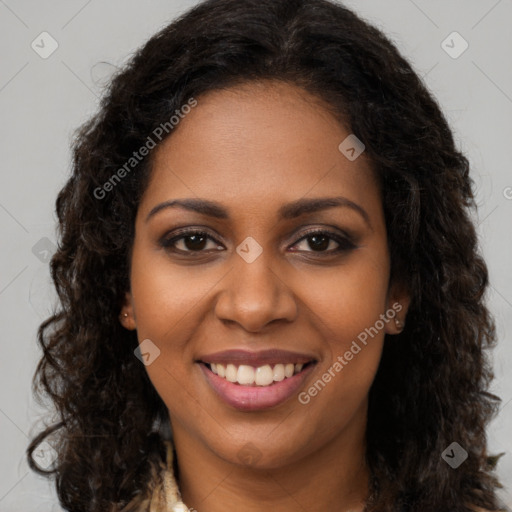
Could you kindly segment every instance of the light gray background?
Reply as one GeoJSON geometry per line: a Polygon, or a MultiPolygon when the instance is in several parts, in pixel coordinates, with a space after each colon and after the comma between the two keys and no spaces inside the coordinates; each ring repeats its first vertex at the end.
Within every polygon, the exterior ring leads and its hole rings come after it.
{"type": "MultiPolygon", "coordinates": [[[[52,485],[29,470],[24,456],[29,437],[39,430],[44,411],[32,400],[30,384],[40,353],[35,336],[38,325],[44,319],[52,294],[44,251],[49,239],[55,243],[54,199],[66,180],[70,162],[69,142],[73,131],[97,109],[99,92],[116,65],[123,64],[133,51],[164,25],[196,2],[183,0],[143,0],[128,2],[120,0],[0,0],[0,136],[1,152],[0,225],[3,250],[0,257],[1,372],[0,401],[0,512],[60,511],[52,485]],[[49,58],[43,60],[30,46],[44,30],[50,33],[60,46],[49,58]]],[[[494,354],[496,375],[493,390],[503,398],[502,411],[488,433],[492,453],[507,452],[501,460],[499,475],[508,488],[503,494],[512,507],[512,343],[512,279],[509,267],[512,250],[512,173],[512,75],[510,53],[512,46],[512,0],[349,0],[344,3],[384,30],[413,64],[438,99],[456,135],[459,146],[471,160],[480,208],[477,221],[482,247],[490,269],[491,285],[488,303],[497,320],[499,345],[494,354]],[[470,44],[467,50],[455,60],[446,53],[440,43],[455,30],[470,44]]],[[[458,41],[449,44],[460,48],[458,41]]]]}

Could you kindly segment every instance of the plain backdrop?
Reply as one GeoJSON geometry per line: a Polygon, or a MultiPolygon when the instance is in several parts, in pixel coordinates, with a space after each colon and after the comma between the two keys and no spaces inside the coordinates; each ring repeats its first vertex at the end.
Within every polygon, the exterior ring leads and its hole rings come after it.
{"type": "MultiPolygon", "coordinates": [[[[73,131],[96,111],[101,90],[114,70],[154,33],[196,2],[184,0],[88,0],[0,0],[0,139],[1,151],[0,224],[2,244],[0,267],[1,372],[0,401],[0,512],[40,512],[61,511],[52,484],[29,469],[24,455],[29,438],[40,430],[45,411],[32,400],[31,380],[41,353],[36,341],[36,329],[45,316],[53,296],[47,264],[56,240],[54,206],[56,195],[65,182],[70,166],[70,144],[73,131]]],[[[506,487],[502,493],[512,507],[512,315],[511,236],[512,220],[512,70],[510,52],[512,45],[512,0],[347,0],[345,4],[382,29],[408,58],[439,101],[455,133],[458,146],[469,157],[478,194],[478,232],[490,272],[489,306],[496,318],[500,343],[494,353],[496,378],[492,388],[503,400],[500,414],[488,430],[491,453],[506,453],[501,459],[499,474],[506,487]]]]}

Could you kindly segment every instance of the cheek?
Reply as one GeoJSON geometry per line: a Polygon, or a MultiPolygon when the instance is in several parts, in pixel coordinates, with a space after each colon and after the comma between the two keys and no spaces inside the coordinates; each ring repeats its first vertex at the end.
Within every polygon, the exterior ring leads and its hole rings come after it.
{"type": "MultiPolygon", "coordinates": [[[[182,331],[188,320],[201,305],[201,301],[214,287],[218,279],[214,273],[198,266],[188,268],[183,266],[172,265],[163,252],[152,254],[135,246],[132,259],[131,288],[134,305],[134,311],[139,339],[149,338],[161,343],[174,337],[173,332],[182,331]]],[[[171,347],[180,348],[180,337],[176,337],[171,347]]]]}
{"type": "Polygon", "coordinates": [[[338,344],[341,350],[362,332],[374,325],[386,308],[389,272],[386,252],[382,250],[379,258],[373,257],[375,252],[368,250],[354,253],[346,264],[338,266],[329,272],[310,276],[304,280],[304,288],[309,306],[316,314],[327,332],[326,336],[335,348],[338,344]]]}
{"type": "Polygon", "coordinates": [[[199,424],[203,421],[199,409],[190,406],[190,392],[188,382],[192,360],[191,348],[187,342],[197,327],[198,321],[198,312],[201,305],[201,300],[214,285],[217,280],[207,273],[200,270],[199,266],[189,269],[170,264],[163,252],[154,253],[135,244],[132,257],[131,288],[139,343],[148,338],[159,349],[158,356],[145,368],[153,385],[173,416],[180,417],[186,410],[188,417],[199,424]]]}
{"type": "Polygon", "coordinates": [[[328,351],[317,376],[316,386],[305,390],[306,394],[304,401],[317,401],[318,405],[331,401],[335,404],[343,404],[344,410],[354,410],[364,399],[372,383],[380,361],[387,322],[391,321],[386,316],[388,280],[387,258],[384,251],[380,259],[368,258],[362,253],[360,258],[351,263],[333,270],[332,275],[316,281],[316,288],[310,282],[308,288],[317,292],[308,294],[309,308],[316,313],[316,329],[327,343],[328,351]]]}

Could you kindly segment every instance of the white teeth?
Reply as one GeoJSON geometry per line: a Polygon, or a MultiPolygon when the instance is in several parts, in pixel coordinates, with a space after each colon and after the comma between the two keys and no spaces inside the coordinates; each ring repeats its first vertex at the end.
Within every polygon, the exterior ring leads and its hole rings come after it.
{"type": "Polygon", "coordinates": [[[285,376],[285,369],[283,364],[278,364],[274,366],[273,373],[273,380],[277,382],[284,380],[285,376]]]}
{"type": "Polygon", "coordinates": [[[216,367],[216,372],[219,376],[224,378],[226,375],[226,369],[223,365],[219,364],[217,364],[216,367]]]}
{"type": "Polygon", "coordinates": [[[240,365],[238,369],[237,378],[238,383],[244,385],[250,385],[254,383],[255,375],[255,371],[253,367],[246,365],[240,365]]]}
{"type": "Polygon", "coordinates": [[[273,371],[270,365],[265,365],[256,369],[255,376],[255,381],[256,385],[261,386],[267,386],[273,383],[273,371]]]}
{"type": "Polygon", "coordinates": [[[236,382],[237,380],[237,368],[232,364],[228,364],[226,368],[225,377],[228,381],[232,382],[236,382]]]}
{"type": "Polygon", "coordinates": [[[233,364],[224,365],[219,363],[210,363],[211,371],[220,377],[224,378],[230,382],[237,383],[243,385],[269,386],[275,382],[279,382],[296,374],[302,371],[304,364],[296,364],[290,363],[286,364],[266,365],[255,368],[249,365],[239,365],[238,367],[233,364]]]}
{"type": "Polygon", "coordinates": [[[286,364],[284,369],[285,375],[285,377],[289,378],[290,377],[294,374],[295,367],[294,364],[289,363],[291,364],[286,364]]]}

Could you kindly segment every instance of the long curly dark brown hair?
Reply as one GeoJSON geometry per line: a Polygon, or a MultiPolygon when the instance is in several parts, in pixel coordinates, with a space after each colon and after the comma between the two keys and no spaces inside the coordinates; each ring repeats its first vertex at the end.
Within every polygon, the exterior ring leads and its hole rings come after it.
{"type": "Polygon", "coordinates": [[[391,258],[391,278],[406,286],[412,298],[404,332],[385,341],[381,364],[370,392],[367,434],[367,460],[379,490],[371,511],[433,511],[468,512],[477,506],[494,511],[500,507],[495,491],[499,484],[488,461],[485,430],[500,401],[487,390],[493,376],[486,351],[495,344],[494,322],[484,302],[489,273],[479,251],[471,212],[476,208],[467,158],[456,149],[450,128],[435,99],[392,42],[345,7],[325,0],[211,0],[201,3],[151,38],[113,78],[103,97],[99,112],[77,132],[73,148],[73,170],[55,203],[59,224],[58,249],[51,261],[51,273],[59,298],[58,310],[39,327],[38,340],[44,352],[32,382],[35,394],[51,398],[58,417],[32,440],[26,452],[32,470],[54,478],[61,505],[70,512],[118,512],[149,486],[158,460],[165,456],[161,426],[169,423],[168,412],[133,351],[138,345],[136,332],[124,330],[118,319],[125,292],[129,290],[129,269],[135,217],[151,171],[151,154],[107,191],[104,186],[147,140],[148,136],[192,98],[213,90],[255,80],[279,80],[293,83],[324,100],[331,110],[366,145],[366,152],[380,180],[391,258]],[[47,438],[59,453],[53,467],[45,472],[33,460],[33,451],[47,438]],[[468,452],[468,459],[455,471],[440,456],[454,440],[468,452]]]}

